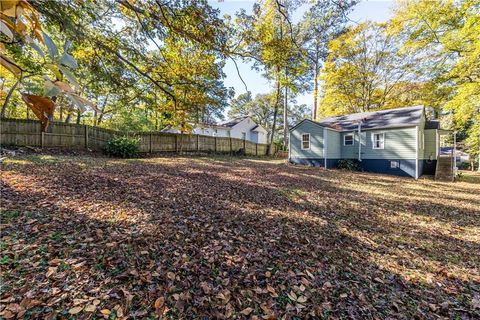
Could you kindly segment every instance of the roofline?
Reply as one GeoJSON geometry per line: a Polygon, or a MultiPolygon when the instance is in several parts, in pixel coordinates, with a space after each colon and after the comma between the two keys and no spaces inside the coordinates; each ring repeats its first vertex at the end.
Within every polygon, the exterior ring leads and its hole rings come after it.
{"type": "Polygon", "coordinates": [[[231,127],[221,126],[223,125],[206,124],[194,124],[194,126],[206,128],[219,128],[231,130],[232,129],[231,127]]]}
{"type": "MultiPolygon", "coordinates": [[[[342,132],[346,132],[357,131],[357,129],[343,130],[339,130],[326,126],[323,125],[319,123],[309,119],[304,119],[298,123],[294,126],[290,128],[289,127],[289,131],[293,131],[294,130],[305,121],[308,121],[321,127],[329,130],[342,133],[342,132]]],[[[389,126],[370,128],[361,128],[361,131],[368,131],[381,130],[392,129],[409,128],[418,126],[418,124],[406,125],[389,126]]]]}
{"type": "Polygon", "coordinates": [[[256,124],[256,125],[255,129],[250,129],[250,131],[254,131],[259,127],[263,129],[264,131],[268,133],[268,130],[265,128],[260,124],[256,124]]]}
{"type": "Polygon", "coordinates": [[[312,122],[312,123],[321,127],[327,129],[338,132],[342,132],[339,130],[337,130],[333,128],[326,126],[322,125],[319,123],[315,121],[305,118],[295,125],[289,128],[289,131],[293,131],[294,130],[301,124],[306,121],[312,122]]]}
{"type": "Polygon", "coordinates": [[[376,111],[371,111],[359,112],[343,114],[335,116],[326,117],[321,119],[321,120],[334,118],[350,116],[364,113],[369,114],[385,112],[388,112],[394,110],[405,109],[422,108],[424,113],[425,113],[425,106],[421,105],[417,105],[415,106],[411,106],[395,108],[378,110],[376,111]]]}

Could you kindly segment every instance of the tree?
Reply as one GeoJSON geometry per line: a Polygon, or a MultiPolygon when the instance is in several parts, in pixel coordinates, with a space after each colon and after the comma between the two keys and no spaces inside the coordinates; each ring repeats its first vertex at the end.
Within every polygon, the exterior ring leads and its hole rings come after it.
{"type": "MultiPolygon", "coordinates": [[[[233,90],[224,87],[222,67],[229,52],[226,46],[230,31],[218,14],[206,1],[172,1],[165,3],[153,0],[145,1],[69,1],[65,2],[51,1],[19,1],[2,2],[2,11],[7,9],[6,23],[15,23],[18,18],[10,12],[12,5],[22,7],[29,23],[27,30],[21,29],[30,35],[41,19],[42,30],[48,30],[52,40],[47,42],[47,49],[52,44],[68,40],[70,61],[79,61],[79,66],[68,74],[76,77],[75,86],[82,89],[82,93],[98,105],[98,109],[84,111],[72,108],[72,104],[60,96],[54,97],[56,109],[51,116],[63,121],[71,121],[76,116],[76,121],[120,129],[135,130],[149,130],[173,123],[179,124],[210,117],[220,116],[233,90]]],[[[46,68],[47,72],[56,74],[56,61],[43,61],[39,50],[41,46],[29,48],[27,41],[16,41],[7,44],[10,56],[18,60],[21,66],[29,64],[46,68]]],[[[40,91],[42,77],[23,76],[17,85],[9,79],[1,85],[8,85],[13,99],[18,100],[18,87],[26,83],[34,91],[40,91]]],[[[15,71],[15,67],[6,64],[2,56],[2,63],[15,71]]],[[[44,38],[41,33],[37,40],[43,43],[44,38]]],[[[2,111],[7,111],[8,98],[2,111]]],[[[2,40],[9,36],[4,34],[2,40]]]]}
{"type": "Polygon", "coordinates": [[[466,143],[472,156],[480,156],[480,13],[480,2],[476,0],[448,1],[437,1],[420,0],[402,2],[396,7],[394,16],[390,24],[390,33],[407,38],[403,49],[413,52],[421,57],[420,64],[423,73],[429,76],[438,91],[448,91],[449,95],[444,97],[442,106],[448,111],[452,112],[456,130],[467,131],[466,143]]]}
{"type": "MultiPolygon", "coordinates": [[[[232,118],[243,117],[249,116],[257,123],[265,127],[271,136],[273,135],[276,141],[280,141],[284,134],[279,129],[285,126],[283,122],[284,117],[283,110],[279,110],[278,114],[279,118],[278,126],[273,134],[273,126],[274,108],[272,108],[276,100],[276,92],[274,91],[269,93],[256,95],[254,99],[251,98],[251,94],[249,92],[239,95],[236,99],[232,99],[231,106],[228,116],[232,118]]],[[[288,117],[288,123],[296,123],[306,118],[309,113],[309,109],[305,104],[301,105],[297,105],[295,100],[290,99],[289,103],[293,107],[289,110],[288,117]]]]}
{"type": "Polygon", "coordinates": [[[340,35],[345,31],[345,27],[347,20],[347,14],[358,1],[354,0],[340,2],[332,0],[326,1],[319,1],[312,5],[305,14],[300,24],[301,45],[305,52],[305,56],[308,62],[313,81],[313,102],[311,114],[311,119],[316,120],[318,109],[318,95],[319,77],[322,66],[328,54],[328,46],[329,42],[340,35]]]}
{"type": "MultiPolygon", "coordinates": [[[[269,0],[255,2],[252,15],[247,15],[244,10],[237,15],[237,36],[239,44],[237,47],[241,49],[237,54],[249,60],[253,60],[255,69],[264,71],[264,76],[275,83],[275,102],[273,105],[273,114],[272,131],[275,132],[278,124],[278,117],[282,100],[282,88],[285,89],[283,96],[285,97],[283,112],[286,116],[288,113],[288,89],[292,90],[295,86],[295,80],[298,75],[302,73],[302,60],[297,59],[298,55],[298,49],[293,40],[296,32],[290,22],[290,15],[295,9],[298,3],[292,2],[269,0]]],[[[283,142],[287,144],[288,125],[286,117],[283,126],[284,135],[283,142]]],[[[271,135],[270,144],[273,144],[274,135],[271,135]]]]}
{"type": "Polygon", "coordinates": [[[1,49],[0,58],[0,64],[17,78],[16,82],[11,86],[2,105],[1,116],[5,116],[6,109],[14,91],[20,86],[23,80],[29,77],[35,77],[44,82],[44,94],[34,94],[22,92],[21,96],[27,105],[42,122],[42,130],[46,130],[49,119],[53,117],[56,102],[58,98],[68,98],[72,104],[82,110],[87,106],[95,107],[90,102],[78,95],[80,90],[77,80],[71,71],[77,67],[77,62],[70,54],[71,43],[65,42],[62,53],[52,38],[43,30],[37,10],[25,0],[16,0],[1,3],[0,12],[1,33],[0,38],[1,49]]]}
{"type": "Polygon", "coordinates": [[[364,23],[350,29],[349,31],[330,42],[329,46],[330,52],[323,69],[321,78],[324,82],[323,95],[319,112],[324,116],[343,114],[398,107],[411,104],[411,101],[405,101],[406,96],[401,97],[403,92],[412,88],[405,85],[413,80],[411,71],[416,63],[411,55],[400,53],[398,45],[399,39],[387,34],[385,24],[364,23]]]}

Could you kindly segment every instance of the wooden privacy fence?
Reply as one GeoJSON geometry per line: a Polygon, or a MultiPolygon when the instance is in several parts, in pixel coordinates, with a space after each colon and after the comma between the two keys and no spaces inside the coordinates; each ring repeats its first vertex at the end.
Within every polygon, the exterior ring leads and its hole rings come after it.
{"type": "Polygon", "coordinates": [[[40,122],[36,120],[16,119],[5,119],[0,119],[0,144],[7,145],[43,147],[84,148],[96,150],[102,150],[109,139],[115,136],[124,135],[135,136],[139,138],[139,151],[144,153],[161,152],[176,152],[180,151],[193,152],[238,153],[243,152],[247,155],[268,155],[268,145],[255,143],[240,139],[225,137],[218,137],[190,134],[180,134],[157,132],[133,132],[123,133],[118,131],[84,125],[72,124],[57,122],[50,122],[47,132],[41,132],[40,122]]]}

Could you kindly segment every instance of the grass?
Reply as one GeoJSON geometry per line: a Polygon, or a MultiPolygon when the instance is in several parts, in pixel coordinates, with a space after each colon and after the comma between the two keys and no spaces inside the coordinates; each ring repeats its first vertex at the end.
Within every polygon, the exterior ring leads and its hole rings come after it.
{"type": "Polygon", "coordinates": [[[240,318],[256,317],[317,318],[480,318],[480,183],[478,173],[465,172],[457,183],[438,183],[429,179],[414,179],[286,165],[282,160],[217,157],[173,157],[127,160],[63,156],[28,156],[5,161],[2,169],[0,267],[2,274],[1,317],[118,318],[240,318]]]}

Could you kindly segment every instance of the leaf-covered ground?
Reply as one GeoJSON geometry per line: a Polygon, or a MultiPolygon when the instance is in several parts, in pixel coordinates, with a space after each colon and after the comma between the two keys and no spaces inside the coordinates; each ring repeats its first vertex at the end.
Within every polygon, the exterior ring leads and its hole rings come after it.
{"type": "Polygon", "coordinates": [[[2,169],[1,258],[2,282],[0,316],[4,318],[131,318],[215,319],[230,318],[275,319],[332,318],[375,319],[449,318],[470,319],[480,317],[480,175],[466,175],[464,181],[453,184],[369,174],[286,165],[282,162],[247,159],[233,160],[226,158],[156,158],[127,161],[98,158],[36,155],[7,160],[2,169]]]}

